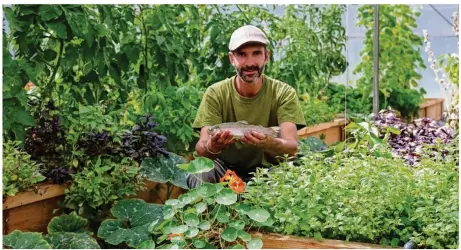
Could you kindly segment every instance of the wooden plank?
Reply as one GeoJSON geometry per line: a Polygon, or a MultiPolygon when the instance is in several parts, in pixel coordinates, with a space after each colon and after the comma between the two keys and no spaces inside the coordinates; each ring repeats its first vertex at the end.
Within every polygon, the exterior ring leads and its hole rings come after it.
{"type": "Polygon", "coordinates": [[[339,119],[335,119],[335,121],[327,123],[323,123],[313,126],[304,128],[298,131],[298,135],[300,138],[313,137],[319,138],[323,133],[325,136],[325,141],[327,145],[331,145],[336,142],[344,140],[344,135],[343,130],[346,124],[346,120],[341,118],[339,119]]]}
{"type": "Polygon", "coordinates": [[[14,208],[20,206],[26,205],[32,203],[47,199],[64,195],[65,186],[56,184],[42,184],[37,186],[37,190],[33,190],[19,193],[12,197],[7,197],[3,204],[3,210],[14,208]]]}
{"type": "Polygon", "coordinates": [[[346,120],[343,118],[338,118],[331,122],[317,124],[317,125],[307,127],[303,128],[298,131],[298,135],[301,136],[305,134],[309,134],[325,130],[332,127],[345,126],[346,124],[346,120]]]}
{"type": "Polygon", "coordinates": [[[380,246],[382,245],[363,243],[351,242],[347,242],[339,240],[332,240],[324,239],[320,241],[311,238],[292,236],[283,235],[271,233],[252,233],[252,236],[259,238],[263,241],[263,249],[326,249],[324,248],[331,249],[379,249],[390,248],[392,247],[380,246]]]}
{"type": "Polygon", "coordinates": [[[443,104],[444,100],[444,98],[426,98],[422,104],[421,103],[420,108],[424,108],[435,105],[441,103],[443,104]]]}
{"type": "Polygon", "coordinates": [[[61,195],[31,203],[3,210],[3,235],[8,234],[15,230],[20,230],[24,232],[40,232],[47,233],[47,226],[50,220],[54,217],[62,214],[62,210],[57,210],[56,214],[52,214],[54,210],[59,208],[58,202],[64,200],[64,196],[61,195]]]}
{"type": "Polygon", "coordinates": [[[427,107],[426,108],[426,117],[428,117],[434,120],[442,120],[443,112],[443,103],[436,103],[432,105],[427,107]]]}

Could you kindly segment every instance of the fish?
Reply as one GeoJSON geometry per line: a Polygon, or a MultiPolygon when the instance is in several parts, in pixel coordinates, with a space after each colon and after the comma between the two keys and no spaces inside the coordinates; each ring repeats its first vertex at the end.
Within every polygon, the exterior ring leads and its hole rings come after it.
{"type": "Polygon", "coordinates": [[[250,131],[255,131],[264,134],[268,136],[279,137],[280,127],[276,126],[272,127],[265,127],[258,125],[252,125],[248,124],[248,121],[242,121],[223,123],[208,127],[208,134],[212,135],[219,132],[229,131],[234,139],[240,139],[244,137],[244,134],[250,131]]]}

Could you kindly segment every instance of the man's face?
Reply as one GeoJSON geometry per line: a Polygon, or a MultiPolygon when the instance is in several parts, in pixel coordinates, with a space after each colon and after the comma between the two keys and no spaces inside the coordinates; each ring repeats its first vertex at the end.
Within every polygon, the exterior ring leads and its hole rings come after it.
{"type": "Polygon", "coordinates": [[[245,83],[252,84],[256,83],[262,74],[265,66],[268,61],[270,53],[266,50],[264,46],[259,44],[247,44],[249,45],[244,45],[237,50],[229,53],[229,57],[231,62],[236,70],[238,75],[245,83]]]}

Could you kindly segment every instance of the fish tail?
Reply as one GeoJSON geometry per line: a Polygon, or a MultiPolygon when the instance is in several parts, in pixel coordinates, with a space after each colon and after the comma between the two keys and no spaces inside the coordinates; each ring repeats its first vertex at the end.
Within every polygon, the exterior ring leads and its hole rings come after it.
{"type": "Polygon", "coordinates": [[[280,137],[280,127],[276,126],[272,127],[270,127],[268,128],[275,132],[275,137],[280,137]]]}

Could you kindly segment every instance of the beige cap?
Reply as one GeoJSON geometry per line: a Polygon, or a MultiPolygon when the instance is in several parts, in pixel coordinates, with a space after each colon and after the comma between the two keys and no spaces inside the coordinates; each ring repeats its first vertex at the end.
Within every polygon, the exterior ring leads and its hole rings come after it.
{"type": "Polygon", "coordinates": [[[251,25],[247,25],[241,27],[234,31],[230,39],[229,48],[230,51],[234,51],[242,45],[249,42],[254,42],[261,43],[265,45],[267,45],[269,42],[266,36],[263,31],[256,27],[251,25]]]}

